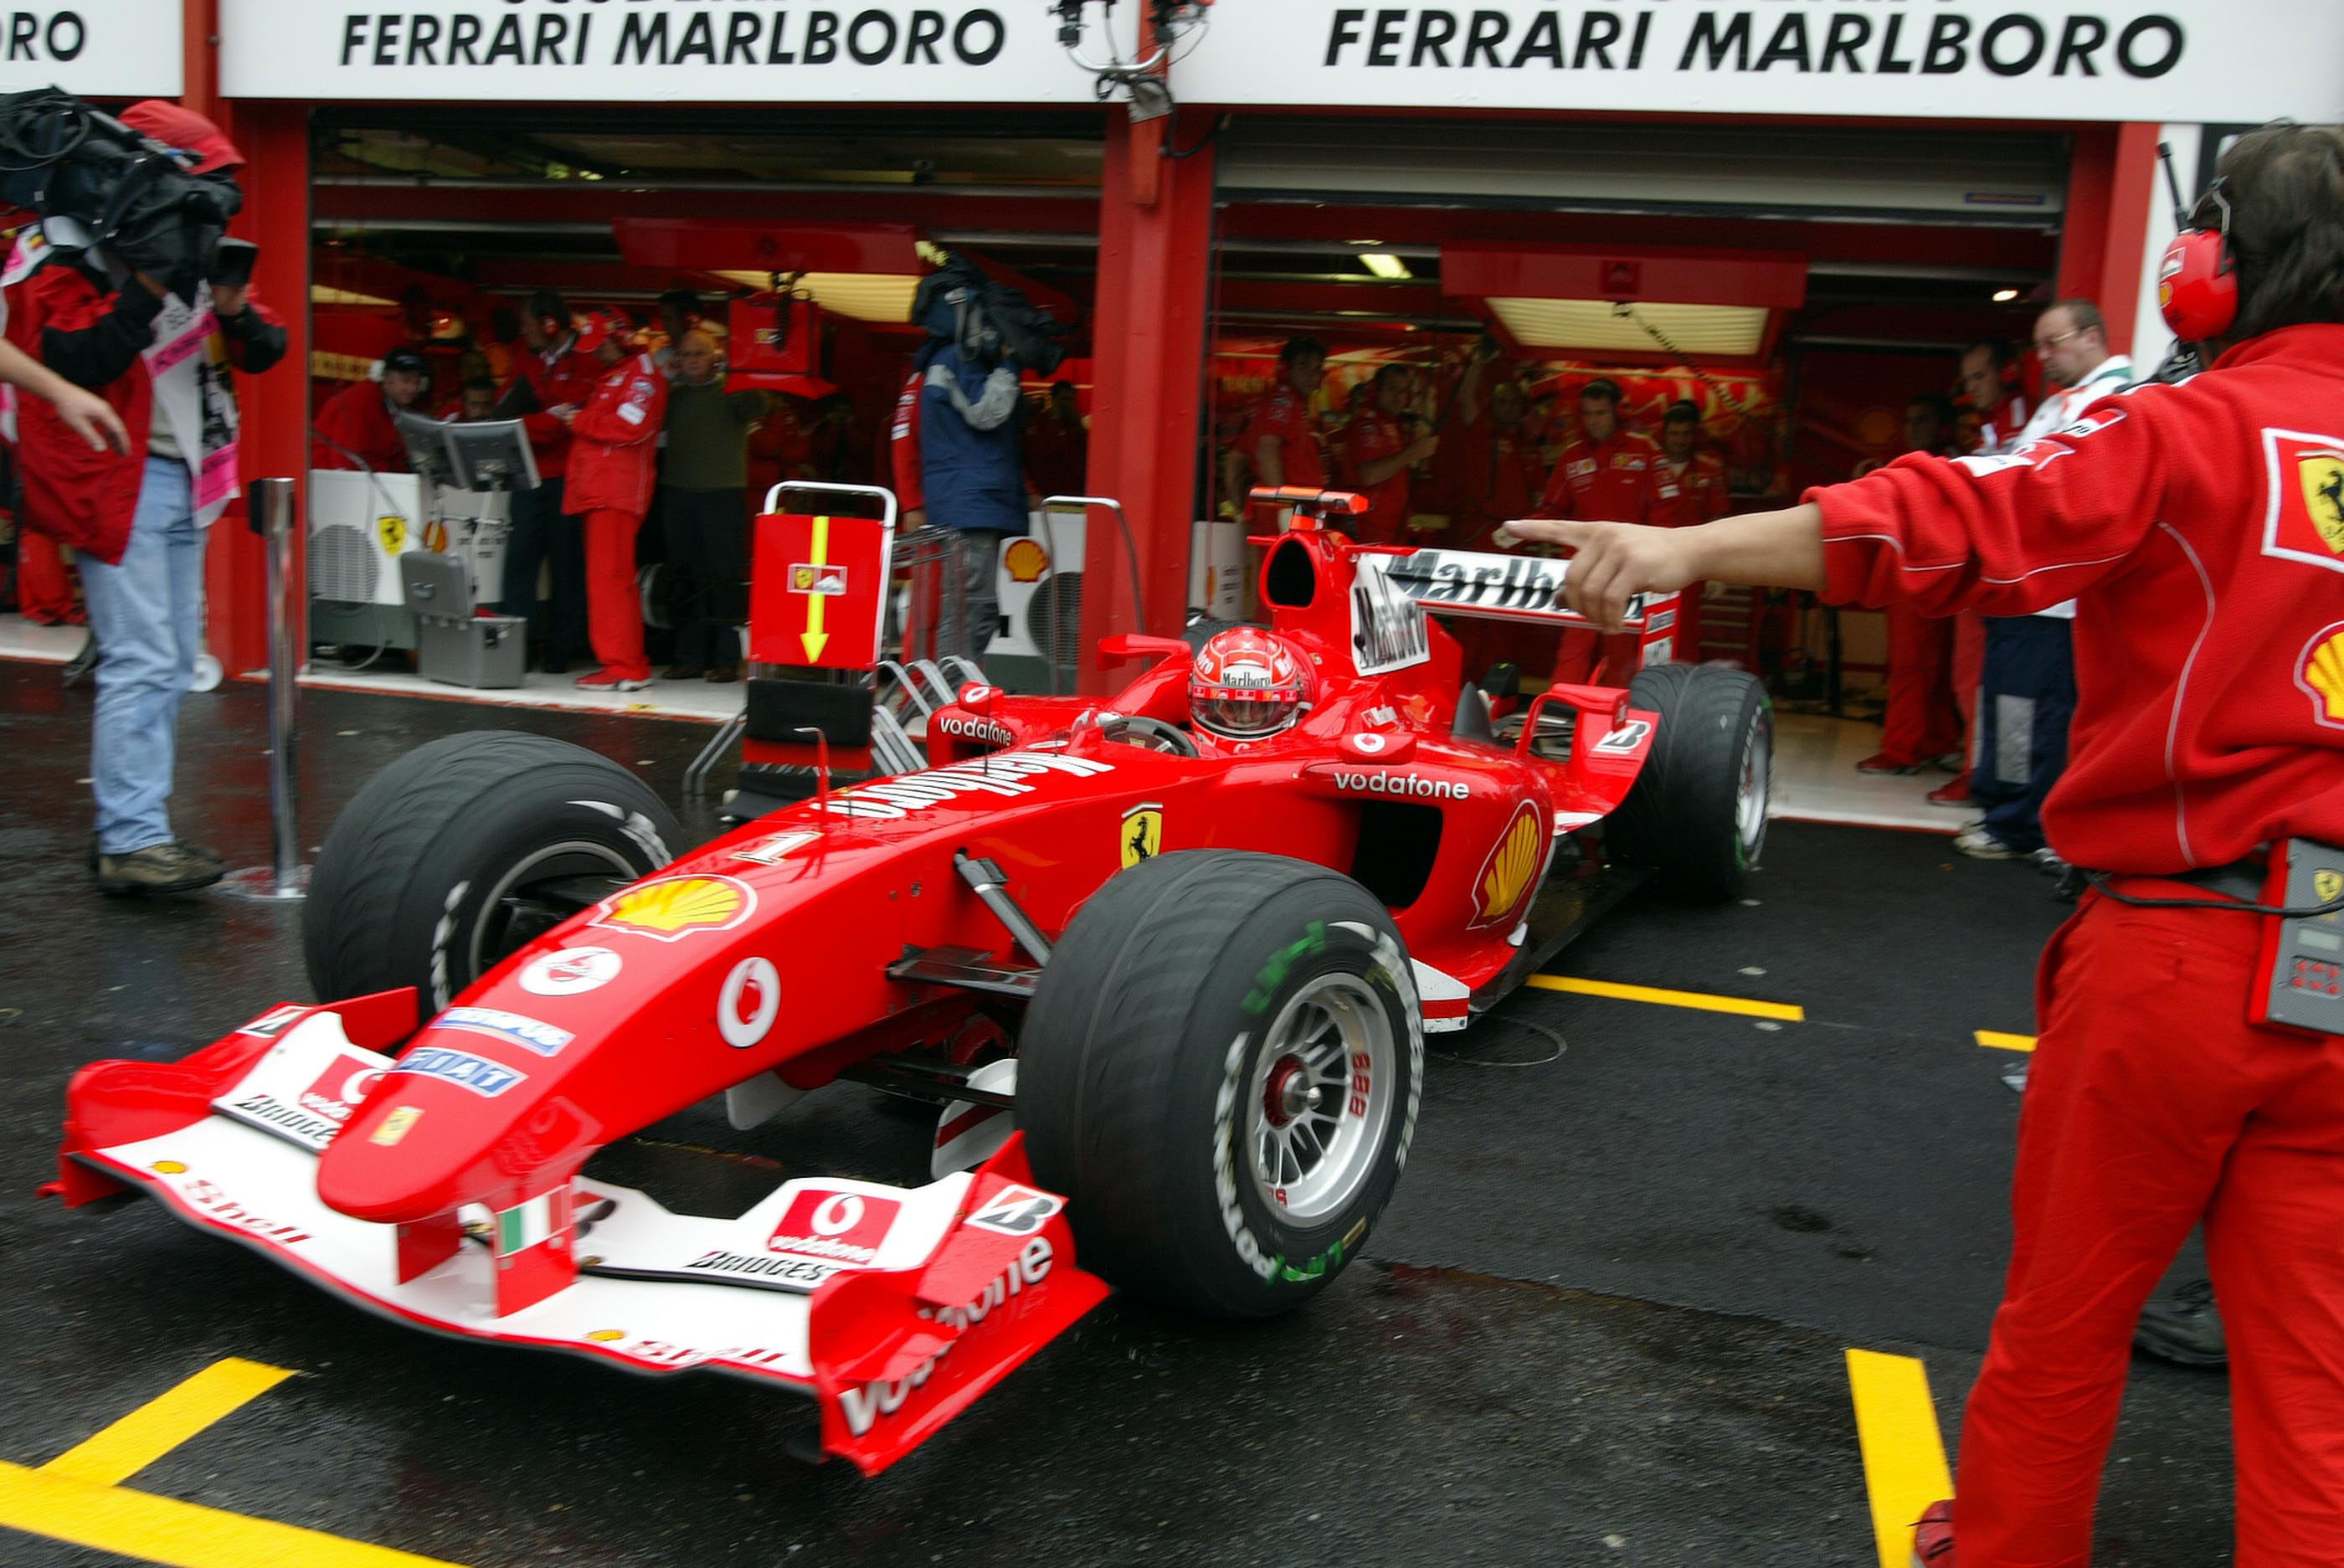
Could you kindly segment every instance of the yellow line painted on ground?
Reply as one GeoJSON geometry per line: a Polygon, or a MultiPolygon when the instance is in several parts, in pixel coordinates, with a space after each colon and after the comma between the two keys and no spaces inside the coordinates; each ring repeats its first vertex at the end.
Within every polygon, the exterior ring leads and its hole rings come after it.
{"type": "Polygon", "coordinates": [[[107,1487],[121,1482],[294,1374],[288,1371],[232,1357],[211,1365],[41,1467],[45,1474],[107,1487]]]}
{"type": "Polygon", "coordinates": [[[1805,1014],[1801,1006],[1700,993],[1624,985],[1571,976],[1531,975],[1525,983],[1531,986],[1553,991],[1787,1021],[1804,1021],[1805,1014]]]}
{"type": "Polygon", "coordinates": [[[1974,1034],[1976,1044],[1982,1047],[2020,1052],[2032,1052],[2036,1047],[2036,1037],[2033,1036],[1977,1029],[1974,1034]]]}
{"type": "Polygon", "coordinates": [[[38,1470],[0,1463],[0,1526],[175,1568],[453,1568],[459,1565],[281,1523],[265,1521],[38,1470]]]}
{"type": "Polygon", "coordinates": [[[1923,1363],[1915,1358],[1883,1354],[1850,1348],[1845,1356],[1881,1568],[1910,1568],[1914,1526],[1928,1504],[1953,1496],[1952,1482],[1923,1363]]]}

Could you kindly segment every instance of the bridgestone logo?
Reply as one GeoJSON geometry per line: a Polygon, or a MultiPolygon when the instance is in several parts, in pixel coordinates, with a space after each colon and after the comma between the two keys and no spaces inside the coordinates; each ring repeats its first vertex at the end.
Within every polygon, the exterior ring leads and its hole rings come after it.
{"type": "Polygon", "coordinates": [[[280,1128],[305,1142],[322,1148],[339,1131],[340,1124],[302,1113],[266,1094],[256,1094],[236,1103],[236,1110],[258,1120],[280,1128]]]}
{"type": "Polygon", "coordinates": [[[769,1280],[781,1287],[809,1292],[839,1271],[837,1264],[788,1257],[764,1257],[712,1250],[687,1266],[688,1270],[769,1280]]]}
{"type": "Polygon", "coordinates": [[[1470,787],[1462,782],[1430,778],[1415,774],[1396,774],[1378,771],[1370,772],[1339,772],[1334,775],[1338,790],[1349,793],[1368,793],[1407,797],[1464,800],[1470,798],[1470,787]]]}

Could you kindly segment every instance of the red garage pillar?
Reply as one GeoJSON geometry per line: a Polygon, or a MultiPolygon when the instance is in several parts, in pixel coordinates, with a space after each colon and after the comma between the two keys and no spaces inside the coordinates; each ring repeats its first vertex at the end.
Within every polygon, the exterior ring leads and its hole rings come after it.
{"type": "Polygon", "coordinates": [[[2138,307],[2150,206],[2157,194],[2158,125],[2127,123],[2085,126],[2076,133],[2058,262],[2056,298],[2088,298],[2098,306],[2106,320],[2111,351],[2128,353],[2138,307]]]}
{"type": "MultiPolygon", "coordinates": [[[[1136,537],[1144,584],[1147,631],[1177,635],[1186,612],[1204,365],[1214,156],[1209,148],[1184,159],[1164,157],[1163,137],[1176,126],[1183,146],[1206,133],[1211,116],[1186,114],[1136,125],[1117,112],[1109,125],[1101,201],[1099,269],[1092,333],[1095,366],[1088,479],[1089,492],[1122,501],[1136,537]]],[[[1111,689],[1122,662],[1103,670],[1095,649],[1098,638],[1137,627],[1123,540],[1111,517],[1097,516],[1088,525],[1083,599],[1081,690],[1111,689]]]]}
{"type": "MultiPolygon", "coordinates": [[[[309,232],[310,159],[308,114],[304,106],[248,101],[228,105],[217,116],[249,161],[241,178],[246,202],[232,231],[260,245],[254,295],[284,319],[288,339],[285,359],[264,375],[238,377],[241,475],[247,488],[259,477],[295,477],[297,535],[305,518],[309,414],[309,232]]],[[[207,561],[210,648],[231,675],[265,667],[268,663],[264,550],[239,501],[215,526],[207,561]]],[[[298,538],[295,551],[297,582],[307,581],[298,538]]],[[[297,612],[306,604],[306,593],[296,592],[297,612]]]]}

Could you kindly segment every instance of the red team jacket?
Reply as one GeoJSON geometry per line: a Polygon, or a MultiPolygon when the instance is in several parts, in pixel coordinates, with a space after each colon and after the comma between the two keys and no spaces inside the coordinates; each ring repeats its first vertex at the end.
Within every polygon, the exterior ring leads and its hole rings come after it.
{"type": "MultiPolygon", "coordinates": [[[[549,410],[564,404],[582,409],[603,375],[600,360],[565,349],[551,355],[534,353],[522,357],[518,375],[530,385],[540,407],[523,418],[524,428],[530,442],[541,478],[550,479],[566,476],[573,432],[549,410]]],[[[564,508],[574,513],[586,509],[564,498],[564,508]]]]}
{"type": "Polygon", "coordinates": [[[1376,409],[1356,414],[1344,434],[1344,450],[1351,487],[1369,498],[1369,511],[1350,521],[1356,539],[1368,543],[1396,543],[1404,535],[1411,489],[1411,471],[1404,466],[1373,487],[1362,479],[1365,464],[1398,455],[1413,439],[1412,427],[1376,409]]]}
{"type": "Polygon", "coordinates": [[[319,469],[347,470],[359,466],[343,454],[343,449],[354,453],[377,473],[406,473],[410,466],[404,441],[394,422],[389,405],[379,383],[364,379],[334,395],[319,410],[313,421],[314,430],[333,444],[313,443],[312,461],[319,469]]]}
{"type": "Polygon", "coordinates": [[[564,511],[578,515],[595,511],[615,511],[641,517],[648,511],[655,478],[657,439],[662,431],[668,394],[666,379],[648,355],[638,354],[607,369],[580,409],[571,425],[564,511]]]}
{"type": "Polygon", "coordinates": [[[2145,384],[2092,404],[2069,426],[2012,454],[1950,460],[1911,454],[1857,481],[1806,493],[1823,510],[1829,600],[1874,606],[1902,599],[1934,615],[1963,609],[2020,616],[2076,596],[2074,643],[2078,693],[2068,765],[2042,814],[2051,844],[2079,866],[2147,875],[2228,864],[2272,841],[2298,835],[2344,845],[2344,401],[2338,397],[2344,324],[2284,328],[2230,349],[2211,370],[2177,385],[2145,384]]]}
{"type": "Polygon", "coordinates": [[[1650,521],[1676,528],[1701,524],[1723,517],[1730,501],[1730,489],[1723,460],[1713,451],[1696,450],[1681,473],[1663,456],[1656,460],[1650,470],[1652,492],[1650,521]]]}
{"type": "MultiPolygon", "coordinates": [[[[1329,482],[1323,457],[1315,434],[1308,400],[1284,381],[1269,389],[1261,399],[1241,440],[1241,449],[1249,462],[1253,462],[1261,438],[1278,436],[1285,484],[1291,486],[1324,487],[1329,482]]],[[[1256,483],[1268,483],[1267,479],[1257,472],[1256,483]]]]}
{"type": "Polygon", "coordinates": [[[1652,521],[1651,469],[1662,460],[1658,443],[1647,436],[1622,430],[1599,446],[1581,439],[1571,443],[1561,454],[1535,516],[1635,522],[1652,521]]]}
{"type": "MultiPolygon", "coordinates": [[[[26,396],[19,400],[19,449],[23,462],[24,524],[108,564],[117,564],[126,550],[143,480],[153,413],[153,380],[143,353],[133,358],[125,372],[96,390],[120,415],[130,437],[129,453],[93,452],[43,399],[26,396]]],[[[116,298],[78,268],[51,263],[21,285],[21,309],[11,314],[8,336],[41,358],[46,333],[79,334],[97,330],[116,310],[116,298]]],[[[281,329],[280,319],[248,293],[248,310],[237,331],[222,330],[229,360],[237,369],[257,372],[273,366],[285,350],[281,333],[268,333],[274,343],[267,348],[248,340],[258,326],[281,329]]]]}

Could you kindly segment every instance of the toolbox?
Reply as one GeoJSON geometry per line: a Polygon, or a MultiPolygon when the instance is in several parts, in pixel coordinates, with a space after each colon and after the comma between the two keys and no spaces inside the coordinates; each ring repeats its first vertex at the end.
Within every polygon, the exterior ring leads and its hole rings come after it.
{"type": "Polygon", "coordinates": [[[457,555],[418,551],[400,556],[399,563],[406,605],[418,616],[418,662],[420,673],[430,681],[473,688],[517,688],[523,683],[527,641],[526,617],[476,613],[466,561],[457,555]]]}

